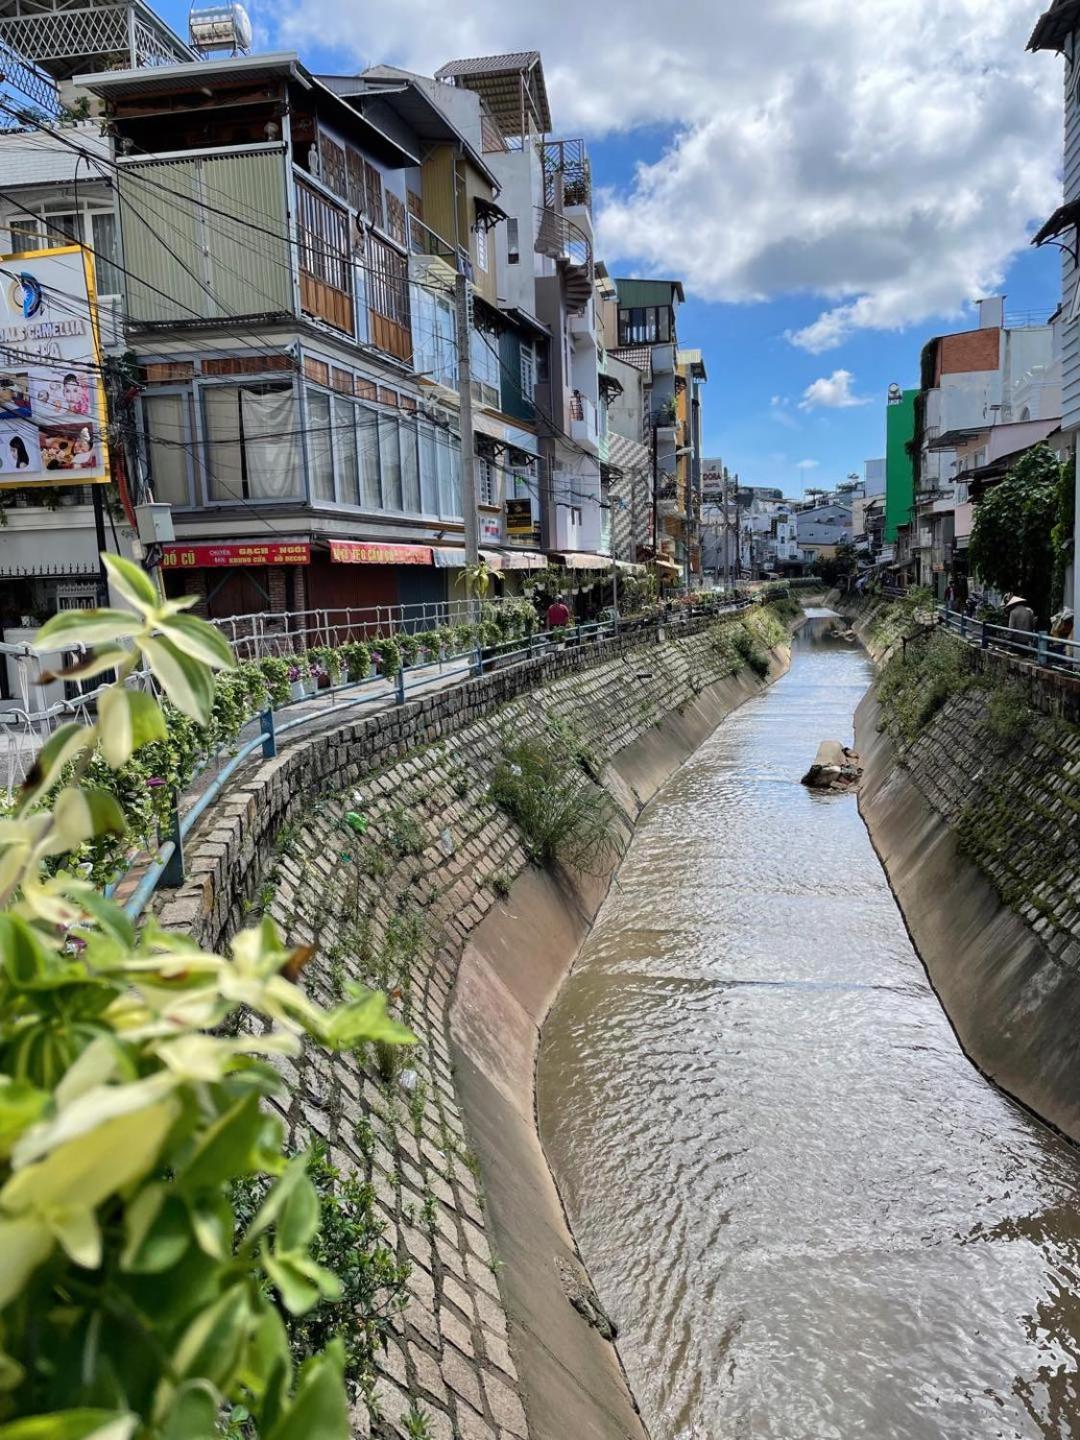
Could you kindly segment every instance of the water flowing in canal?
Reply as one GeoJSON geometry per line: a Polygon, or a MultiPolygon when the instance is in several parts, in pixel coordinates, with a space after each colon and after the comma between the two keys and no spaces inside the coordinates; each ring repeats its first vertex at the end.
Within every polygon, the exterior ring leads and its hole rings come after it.
{"type": "Polygon", "coordinates": [[[865,654],[811,626],[797,642],[790,673],[729,718],[656,799],[642,821],[613,891],[544,1030],[538,1078],[541,1130],[594,1285],[621,1330],[620,1353],[654,1440],[852,1440],[1080,1436],[1080,1154],[1001,1094],[967,1062],[929,985],[851,796],[821,796],[799,786],[821,738],[851,740],[853,711],[872,678],[865,654]]]}

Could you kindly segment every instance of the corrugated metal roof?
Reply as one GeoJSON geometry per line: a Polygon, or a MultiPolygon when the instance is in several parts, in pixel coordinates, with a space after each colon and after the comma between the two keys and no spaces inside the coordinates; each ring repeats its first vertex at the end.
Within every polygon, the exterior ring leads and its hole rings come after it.
{"type": "Polygon", "coordinates": [[[540,53],[536,50],[454,60],[434,72],[436,80],[459,84],[481,95],[504,135],[520,135],[522,128],[522,82],[526,89],[533,122],[539,131],[546,133],[552,129],[551,114],[540,53]]]}

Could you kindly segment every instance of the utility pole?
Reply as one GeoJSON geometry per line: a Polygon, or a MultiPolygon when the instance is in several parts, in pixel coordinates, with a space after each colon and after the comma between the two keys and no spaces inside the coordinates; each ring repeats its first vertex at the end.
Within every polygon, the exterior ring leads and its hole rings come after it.
{"type": "MultiPolygon", "coordinates": [[[[470,309],[467,277],[459,271],[455,280],[460,433],[461,492],[463,513],[466,574],[470,577],[479,562],[479,542],[474,439],[472,411],[470,342],[471,338],[470,309]]],[[[471,577],[466,588],[470,613],[475,609],[471,577]]]]}

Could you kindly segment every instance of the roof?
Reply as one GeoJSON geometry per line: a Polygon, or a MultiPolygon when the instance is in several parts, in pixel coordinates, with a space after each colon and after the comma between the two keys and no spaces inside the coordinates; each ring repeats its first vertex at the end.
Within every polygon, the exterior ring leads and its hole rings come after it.
{"type": "Polygon", "coordinates": [[[988,424],[952,429],[941,434],[928,442],[927,449],[933,451],[940,451],[954,449],[984,435],[992,427],[988,424]]]}
{"type": "Polygon", "coordinates": [[[415,166],[421,163],[420,157],[397,142],[306,69],[295,52],[271,53],[75,76],[74,83],[108,100],[162,96],[182,91],[187,86],[204,92],[214,81],[225,82],[234,74],[247,84],[261,80],[291,81],[310,93],[317,104],[322,103],[341,125],[362,137],[361,143],[388,165],[415,166]]]}
{"type": "Polygon", "coordinates": [[[319,81],[362,109],[364,100],[377,101],[388,106],[420,139],[430,143],[458,143],[463,147],[471,163],[488,181],[496,192],[500,189],[498,180],[475,147],[438,102],[437,87],[425,77],[394,66],[380,65],[371,67],[358,76],[318,76],[319,81]]]}
{"type": "Polygon", "coordinates": [[[551,333],[550,327],[528,311],[523,308],[500,302],[498,306],[499,310],[509,318],[513,320],[521,327],[543,337],[550,337],[551,333]]]}
{"type": "Polygon", "coordinates": [[[680,304],[686,300],[681,281],[666,279],[645,280],[629,278],[615,278],[619,307],[625,309],[674,304],[676,296],[680,304]]]}
{"type": "MultiPolygon", "coordinates": [[[[1073,200],[1059,207],[1032,238],[1031,245],[1041,246],[1070,228],[1080,226],[1080,200],[1073,200]]],[[[1080,6],[1080,0],[1076,1],[1080,6]]]]}
{"type": "Polygon", "coordinates": [[[1027,48],[1032,51],[1047,49],[1061,51],[1069,37],[1080,21],[1080,0],[1055,0],[1049,9],[1040,17],[1029,40],[1027,48]]]}
{"type": "Polygon", "coordinates": [[[607,353],[630,365],[646,374],[651,376],[652,370],[652,346],[628,346],[612,348],[607,353]]]}
{"type": "Polygon", "coordinates": [[[523,85],[536,129],[545,134],[553,128],[540,52],[534,50],[454,60],[435,71],[435,80],[457,83],[482,95],[504,135],[519,135],[522,131],[523,85]]]}

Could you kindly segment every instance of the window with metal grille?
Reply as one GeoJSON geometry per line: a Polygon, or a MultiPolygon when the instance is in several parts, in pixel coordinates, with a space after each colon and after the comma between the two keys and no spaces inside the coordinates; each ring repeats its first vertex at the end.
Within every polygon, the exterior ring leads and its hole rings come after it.
{"type": "Polygon", "coordinates": [[[534,347],[531,342],[522,342],[520,349],[520,382],[522,399],[527,402],[531,402],[534,397],[536,382],[536,359],[534,347]]]}
{"type": "Polygon", "coordinates": [[[486,458],[480,457],[477,461],[477,497],[480,504],[488,506],[497,506],[497,477],[495,467],[492,461],[486,458]]]}
{"type": "Polygon", "coordinates": [[[304,184],[297,183],[300,267],[308,274],[340,291],[350,294],[349,257],[349,221],[347,215],[304,184]]]}
{"type": "Polygon", "coordinates": [[[369,279],[369,305],[374,312],[405,327],[410,325],[408,274],[408,260],[373,234],[369,239],[370,274],[369,279]]]}
{"type": "Polygon", "coordinates": [[[387,191],[385,196],[386,210],[386,227],[389,235],[403,245],[407,243],[406,213],[404,205],[397,195],[387,191]]]}
{"type": "Polygon", "coordinates": [[[381,228],[384,224],[382,179],[380,173],[370,162],[364,161],[364,167],[366,206],[367,215],[371,222],[381,228]]]}

